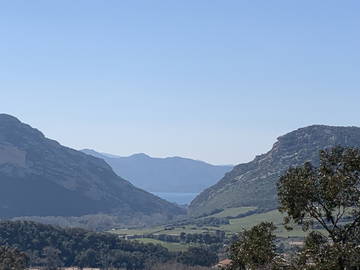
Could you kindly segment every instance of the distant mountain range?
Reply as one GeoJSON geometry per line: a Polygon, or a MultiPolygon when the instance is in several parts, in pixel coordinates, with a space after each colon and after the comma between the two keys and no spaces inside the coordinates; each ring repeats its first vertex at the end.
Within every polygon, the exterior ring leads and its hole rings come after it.
{"type": "Polygon", "coordinates": [[[13,116],[0,113],[0,217],[31,216],[78,216],[87,214],[106,213],[121,215],[132,215],[138,213],[144,215],[162,214],[169,216],[184,213],[182,209],[174,205],[136,187],[122,178],[116,175],[107,163],[100,159],[63,146],[53,140],[48,139],[39,131],[21,122],[13,116]]]}
{"type": "Polygon", "coordinates": [[[100,153],[89,149],[82,150],[82,152],[105,160],[113,169],[117,174],[128,180],[133,184],[145,190],[153,192],[170,192],[197,193],[214,184],[222,177],[234,167],[230,165],[222,166],[211,165],[202,161],[179,157],[157,158],[151,157],[145,154],[136,154],[126,157],[117,156],[104,153],[100,153]]]}
{"type": "Polygon", "coordinates": [[[251,162],[238,165],[230,172],[225,175],[218,183],[204,191],[193,200],[189,208],[190,214],[195,216],[202,215],[221,209],[232,207],[249,206],[257,206],[263,208],[273,208],[277,206],[276,188],[276,184],[281,174],[291,166],[298,166],[307,161],[311,161],[315,164],[319,164],[319,150],[336,146],[360,147],[360,128],[356,127],[338,127],[318,125],[314,125],[296,130],[278,138],[272,149],[265,154],[258,156],[251,162]]]}

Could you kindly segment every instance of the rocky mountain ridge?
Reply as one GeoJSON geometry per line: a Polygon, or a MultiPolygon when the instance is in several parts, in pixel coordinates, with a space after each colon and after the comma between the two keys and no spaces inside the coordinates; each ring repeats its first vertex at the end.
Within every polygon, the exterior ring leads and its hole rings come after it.
{"type": "Polygon", "coordinates": [[[315,125],[299,129],[280,137],[269,152],[265,154],[257,156],[253,161],[235,166],[233,170],[225,175],[218,183],[204,191],[192,201],[189,212],[193,215],[202,215],[216,210],[230,207],[251,206],[255,206],[263,208],[274,208],[277,206],[276,189],[276,184],[281,174],[291,166],[298,166],[309,160],[317,165],[319,161],[319,150],[336,146],[360,147],[360,128],[356,127],[339,127],[319,125],[315,125]]]}
{"type": "Polygon", "coordinates": [[[0,114],[0,217],[29,216],[75,216],[99,213],[111,213],[119,215],[130,215],[134,213],[176,215],[184,211],[180,208],[140,189],[115,174],[109,165],[100,159],[61,145],[57,142],[47,138],[38,130],[21,122],[15,117],[5,114],[0,114]]]}

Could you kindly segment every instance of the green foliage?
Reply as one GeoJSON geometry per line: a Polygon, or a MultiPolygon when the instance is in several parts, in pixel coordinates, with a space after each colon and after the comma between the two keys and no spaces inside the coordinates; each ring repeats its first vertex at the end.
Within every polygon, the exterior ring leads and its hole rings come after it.
{"type": "Polygon", "coordinates": [[[231,218],[244,217],[252,214],[256,212],[255,210],[258,209],[255,207],[237,207],[233,208],[229,208],[225,209],[218,213],[212,215],[209,217],[224,218],[231,218]]]}
{"type": "Polygon", "coordinates": [[[188,243],[200,243],[209,245],[210,244],[222,243],[223,242],[225,237],[225,233],[220,231],[218,231],[217,235],[215,234],[204,233],[200,234],[185,234],[185,233],[180,235],[181,241],[188,243]]]}
{"type": "Polygon", "coordinates": [[[286,213],[284,220],[285,224],[291,229],[288,225],[292,222],[302,225],[304,230],[310,229],[315,223],[319,225],[328,233],[328,237],[317,233],[311,233],[306,240],[306,243],[299,260],[306,264],[310,261],[315,264],[315,269],[342,269],[346,266],[351,266],[360,256],[359,250],[360,202],[360,149],[336,147],[332,149],[320,151],[320,165],[318,169],[308,162],[302,166],[289,169],[280,179],[278,186],[279,208],[281,212],[286,213]],[[343,223],[345,215],[350,217],[343,223]]]}
{"type": "Polygon", "coordinates": [[[120,239],[115,235],[107,233],[96,233],[80,229],[64,229],[47,225],[39,224],[32,222],[14,222],[6,221],[0,223],[0,245],[6,245],[15,247],[29,255],[29,263],[33,266],[42,266],[49,270],[61,266],[104,267],[114,266],[129,269],[142,269],[149,265],[168,261],[174,257],[167,249],[158,245],[133,242],[120,239]]]}
{"type": "Polygon", "coordinates": [[[207,270],[214,269],[214,268],[199,266],[191,266],[178,263],[174,262],[171,262],[167,263],[155,265],[148,270],[207,270]]]}
{"type": "Polygon", "coordinates": [[[276,252],[275,238],[274,232],[276,228],[272,223],[267,222],[263,222],[248,230],[246,230],[239,235],[239,239],[231,245],[230,250],[230,257],[233,262],[232,269],[248,269],[246,268],[255,269],[274,269],[277,264],[275,259],[277,255],[276,252]]]}
{"type": "Polygon", "coordinates": [[[292,221],[303,226],[306,231],[316,221],[328,232],[330,237],[335,243],[340,242],[346,242],[352,234],[354,229],[360,224],[360,150],[354,149],[337,147],[330,150],[320,151],[320,168],[313,167],[310,163],[306,163],[302,166],[295,168],[290,168],[280,179],[278,186],[278,194],[280,205],[279,210],[287,214],[284,220],[287,225],[292,221]],[[352,215],[352,222],[345,224],[341,224],[341,220],[346,214],[352,215]]]}
{"type": "Polygon", "coordinates": [[[190,247],[187,251],[183,252],[178,258],[178,262],[188,265],[195,266],[195,265],[206,266],[211,266],[215,264],[218,260],[218,257],[216,253],[205,247],[190,247]]]}
{"type": "Polygon", "coordinates": [[[331,243],[328,238],[316,232],[312,232],[306,239],[304,248],[301,251],[296,259],[293,263],[297,268],[313,270],[326,270],[330,269],[335,270],[343,270],[346,265],[350,270],[351,267],[360,266],[360,247],[356,244],[351,242],[347,243],[331,243]]]}
{"type": "Polygon", "coordinates": [[[75,264],[80,267],[84,267],[97,264],[96,259],[97,255],[98,255],[96,251],[94,249],[90,248],[83,251],[76,255],[75,260],[75,264]]]}
{"type": "Polygon", "coordinates": [[[144,243],[149,243],[158,244],[164,247],[170,251],[171,252],[176,252],[185,251],[189,248],[189,244],[179,243],[167,242],[155,239],[149,238],[140,238],[135,240],[144,243]]]}
{"type": "Polygon", "coordinates": [[[0,270],[22,270],[26,268],[27,264],[27,258],[25,254],[21,252],[14,248],[12,248],[8,246],[1,246],[0,249],[0,270]]]}
{"type": "Polygon", "coordinates": [[[61,255],[61,251],[60,250],[53,247],[45,247],[43,250],[43,257],[44,255],[43,261],[45,265],[45,269],[48,270],[57,270],[59,266],[60,267],[63,266],[63,262],[60,255],[61,255]]]}

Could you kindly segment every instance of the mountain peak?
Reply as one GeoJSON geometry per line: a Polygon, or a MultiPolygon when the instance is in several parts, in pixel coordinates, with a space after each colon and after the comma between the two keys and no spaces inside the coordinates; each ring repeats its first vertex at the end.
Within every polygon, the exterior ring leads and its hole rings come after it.
{"type": "Polygon", "coordinates": [[[0,113],[0,122],[6,122],[4,121],[11,122],[21,123],[20,120],[13,116],[8,114],[2,113],[0,113]]]}
{"type": "Polygon", "coordinates": [[[360,127],[349,127],[318,125],[312,125],[295,130],[279,137],[277,141],[273,146],[271,150],[264,154],[257,156],[253,161],[235,166],[233,170],[227,174],[218,183],[204,191],[194,200],[190,206],[190,211],[194,215],[199,215],[210,212],[217,208],[235,207],[244,206],[254,206],[268,208],[275,208],[277,205],[276,188],[276,184],[281,174],[289,168],[301,165],[306,161],[310,161],[317,166],[319,162],[319,151],[325,149],[340,145],[346,147],[360,147],[360,127]]]}
{"type": "Polygon", "coordinates": [[[310,125],[312,126],[303,127],[288,133],[282,136],[278,137],[277,141],[274,145],[273,149],[268,153],[275,152],[287,152],[291,153],[295,151],[299,151],[303,152],[305,148],[306,149],[312,149],[313,146],[318,152],[320,149],[329,148],[337,145],[341,145],[351,147],[359,147],[358,141],[359,143],[360,128],[352,126],[350,127],[339,126],[317,125],[310,125]]]}
{"type": "Polygon", "coordinates": [[[31,126],[21,122],[20,120],[13,116],[6,114],[0,114],[0,144],[10,144],[16,147],[20,148],[24,150],[28,148],[29,146],[41,143],[46,141],[48,143],[57,144],[57,142],[50,140],[46,139],[44,135],[40,131],[36,129],[31,127],[31,126]]]}
{"type": "Polygon", "coordinates": [[[151,194],[137,188],[122,178],[116,175],[108,164],[103,160],[61,145],[55,141],[48,139],[39,131],[9,115],[0,114],[0,217],[29,216],[35,215],[40,216],[45,215],[50,216],[73,216],[100,213],[117,213],[129,216],[133,213],[150,214],[158,213],[163,214],[182,213],[183,210],[151,194]]]}
{"type": "Polygon", "coordinates": [[[117,174],[127,179],[137,186],[146,190],[154,192],[164,192],[177,193],[181,192],[188,193],[196,193],[213,184],[227,172],[231,170],[234,166],[218,166],[206,163],[202,161],[179,157],[155,158],[143,153],[139,153],[124,157],[95,152],[91,150],[81,150],[85,153],[104,159],[114,170],[117,174]]]}
{"type": "Polygon", "coordinates": [[[321,136],[326,136],[330,134],[334,134],[345,130],[350,131],[352,131],[359,130],[360,128],[355,126],[336,126],[322,125],[316,124],[297,129],[279,137],[279,139],[294,136],[300,136],[304,134],[314,135],[317,134],[321,136]]]}
{"type": "Polygon", "coordinates": [[[144,153],[137,153],[132,155],[129,157],[138,158],[152,158],[150,156],[144,153]]]}

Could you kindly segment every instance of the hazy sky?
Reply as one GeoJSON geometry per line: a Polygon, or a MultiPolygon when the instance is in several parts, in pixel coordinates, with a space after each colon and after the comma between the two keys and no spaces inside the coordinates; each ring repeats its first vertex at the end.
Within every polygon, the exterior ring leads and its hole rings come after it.
{"type": "Polygon", "coordinates": [[[44,132],[47,136],[75,149],[88,148],[120,155],[144,152],[153,156],[184,156],[220,164],[250,161],[255,155],[268,151],[278,136],[297,128],[313,124],[348,125],[360,125],[360,1],[303,0],[299,1],[255,0],[242,1],[214,0],[142,0],[113,0],[43,0],[0,0],[0,111],[14,115],[44,132]]]}

